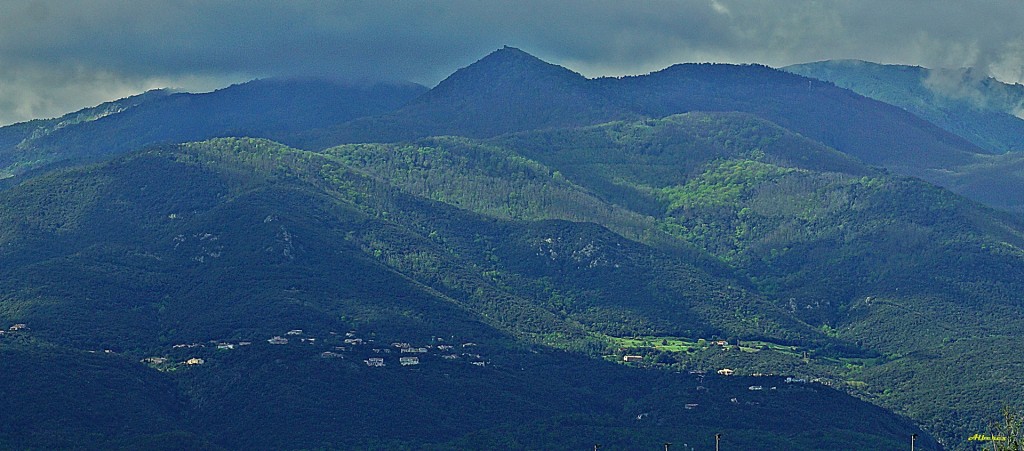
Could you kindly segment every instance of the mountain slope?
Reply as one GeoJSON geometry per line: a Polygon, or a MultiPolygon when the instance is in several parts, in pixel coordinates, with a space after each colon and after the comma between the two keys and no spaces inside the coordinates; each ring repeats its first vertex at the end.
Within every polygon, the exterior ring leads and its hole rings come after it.
{"type": "Polygon", "coordinates": [[[1024,184],[1024,155],[1016,151],[1007,154],[978,156],[974,162],[960,166],[925,171],[921,176],[925,179],[950,189],[969,198],[999,209],[1020,215],[1024,214],[1024,192],[1020,189],[1024,184]]]}
{"type": "Polygon", "coordinates": [[[182,446],[203,450],[206,445],[191,432],[185,414],[185,401],[177,395],[173,380],[134,362],[103,353],[89,353],[38,343],[23,333],[20,337],[0,335],[0,389],[4,390],[6,407],[0,412],[0,446],[12,449],[44,448],[49,449],[66,449],[85,445],[90,448],[111,447],[126,448],[146,444],[149,449],[177,449],[182,446]]]}
{"type": "Polygon", "coordinates": [[[690,111],[738,111],[754,114],[855,157],[869,164],[888,167],[903,172],[914,173],[921,168],[945,167],[966,162],[979,150],[969,143],[897,108],[860,96],[849,91],[763,66],[739,66],[719,64],[680,64],[649,75],[600,81],[610,93],[639,113],[655,117],[690,111]]]}
{"type": "MultiPolygon", "coordinates": [[[[954,446],[996,414],[992,407],[1021,397],[1017,376],[964,382],[949,378],[947,369],[965,362],[990,371],[1020,362],[990,337],[1015,337],[1024,333],[1018,293],[1024,259],[1024,227],[1017,219],[980,206],[921,181],[894,177],[752,115],[692,113],[662,119],[513,134],[480,143],[458,138],[437,138],[390,145],[347,145],[326,151],[349,165],[411,193],[498,218],[591,220],[659,249],[669,249],[710,274],[721,274],[745,290],[744,301],[706,316],[719,330],[666,329],[645,321],[644,308],[661,309],[674,325],[687,324],[686,291],[673,292],[672,282],[687,279],[683,272],[662,277],[664,262],[646,266],[643,275],[628,275],[624,281],[601,269],[622,262],[626,246],[596,237],[581,241],[552,222],[523,236],[532,252],[512,253],[505,247],[523,239],[520,231],[487,232],[477,225],[466,238],[459,237],[457,214],[443,212],[451,221],[422,229],[464,255],[471,255],[495,279],[511,287],[531,273],[561,287],[556,291],[541,285],[530,295],[599,332],[615,335],[647,334],[655,344],[666,335],[681,334],[684,349],[696,334],[715,334],[756,342],[740,354],[679,351],[673,344],[639,346],[630,352],[645,352],[662,365],[685,369],[728,366],[752,373],[778,371],[832,379],[833,383],[922,421],[954,446]],[[588,311],[597,305],[642,298],[646,304],[608,322],[609,310],[588,311]],[[823,342],[777,320],[774,312],[787,312],[835,341],[823,342]],[[803,359],[757,341],[799,343],[815,350],[803,359]],[[732,267],[721,269],[687,247],[694,244],[732,267]],[[486,246],[475,254],[457,245],[471,239],[486,246]],[[677,302],[659,306],[659,292],[677,302]],[[636,279],[655,284],[656,292],[648,292],[636,279]],[[620,332],[606,327],[611,324],[633,326],[620,332]],[[985,363],[985,356],[997,354],[1001,360],[985,363]],[[962,416],[955,422],[948,418],[954,410],[962,416]]],[[[713,295],[697,305],[713,307],[713,295]]]]}
{"type": "MultiPolygon", "coordinates": [[[[803,370],[814,376],[830,373],[871,398],[929,424],[952,445],[984,424],[977,419],[996,413],[986,405],[1015,402],[1022,381],[973,380],[969,385],[948,377],[947,369],[969,361],[979,370],[1021,363],[1019,358],[1006,355],[990,337],[1020,336],[1024,331],[1019,293],[1024,275],[1024,227],[1018,219],[986,209],[924,182],[895,178],[833,158],[831,163],[816,162],[813,170],[807,163],[777,158],[771,140],[803,156],[814,153],[792,149],[801,142],[781,139],[769,125],[746,119],[745,126],[722,126],[730,116],[687,115],[660,120],[580,130],[516,135],[499,141],[563,173],[568,179],[620,204],[652,197],[665,210],[654,216],[663,229],[725,260],[751,280],[757,291],[809,324],[885,358],[858,362],[849,373],[812,364],[803,370]],[[695,136],[678,133],[689,128],[711,138],[711,149],[694,151],[695,136]],[[974,419],[951,423],[945,415],[954,410],[962,414],[971,411],[974,419]],[[1005,356],[996,363],[983,364],[986,355],[1005,356]],[[915,389],[890,383],[905,380],[915,389]],[[955,403],[935,402],[957,398],[955,403]]],[[[779,361],[765,367],[751,359],[714,357],[719,364],[775,368],[792,364],[779,361]]]]}
{"type": "Polygon", "coordinates": [[[106,104],[48,121],[36,121],[0,128],[0,144],[0,166],[9,175],[21,173],[28,169],[65,160],[84,161],[108,155],[115,155],[156,144],[193,141],[223,136],[273,137],[301,130],[320,127],[361,117],[379,114],[397,108],[426,89],[417,85],[351,85],[318,79],[271,79],[252,81],[204,94],[155,92],[106,104]]]}
{"type": "Polygon", "coordinates": [[[373,118],[364,118],[323,130],[315,130],[284,140],[288,143],[311,149],[328,147],[340,143],[387,142],[441,135],[455,135],[473,137],[487,137],[512,132],[543,128],[593,124],[636,115],[615,105],[595,90],[592,83],[581,75],[559,66],[544,62],[516,48],[506,47],[490,54],[469,66],[458,70],[429,91],[402,109],[373,118]]]}
{"type": "Polygon", "coordinates": [[[953,70],[932,70],[918,67],[882,65],[858,61],[828,61],[787,67],[788,71],[832,82],[860,93],[901,107],[973,142],[997,155],[977,155],[969,162],[948,167],[930,169],[918,174],[925,179],[992,206],[1019,214],[1024,212],[1024,202],[1020,188],[1024,182],[1020,172],[1021,156],[1016,152],[1024,141],[1024,121],[1016,116],[1024,102],[1024,87],[1004,84],[990,78],[977,79],[968,72],[953,70]]]}
{"type": "Polygon", "coordinates": [[[90,122],[137,106],[141,104],[171,95],[174,92],[167,90],[154,90],[142,94],[104,103],[95,107],[85,109],[56,118],[48,119],[39,119],[0,127],[0,153],[0,167],[4,168],[0,173],[0,180],[22,172],[36,164],[33,160],[21,155],[32,141],[60,131],[66,127],[84,122],[90,122]]]}
{"type": "MultiPolygon", "coordinates": [[[[482,60],[400,110],[287,139],[368,140],[419,138],[395,142],[346,144],[311,153],[260,139],[233,138],[147,148],[88,166],[46,172],[42,167],[10,180],[0,199],[0,325],[28,324],[0,337],[0,348],[26,363],[56,352],[94,381],[105,378],[92,356],[119,359],[118,375],[178,387],[170,397],[132,385],[132,399],[115,402],[93,392],[111,412],[137,411],[152,398],[162,407],[93,441],[113,447],[125,440],[164,444],[160,428],[199,446],[295,448],[588,448],[596,441],[628,448],[652,447],[667,439],[698,443],[722,428],[744,448],[895,448],[918,430],[878,406],[911,418],[950,447],[966,447],[966,437],[985,429],[1000,405],[1022,400],[1021,357],[1006,346],[1024,335],[1020,297],[1024,272],[1024,223],[922,181],[893,175],[875,164],[976,189],[982,184],[948,170],[986,163],[1013,174],[1013,156],[994,157],[900,110],[824,84],[758,66],[681,65],[644,77],[589,80],[510,48],[482,60]],[[962,377],[948,368],[968,368],[978,377],[962,377]],[[420,365],[401,365],[399,358],[413,356],[420,365]],[[740,377],[716,377],[723,367],[740,377]]],[[[74,126],[90,140],[118,140],[86,133],[118,114],[74,126]]],[[[54,381],[59,368],[47,362],[25,376],[54,381]]],[[[38,444],[49,429],[0,439],[38,444]]],[[[20,392],[19,405],[31,405],[32,394],[20,392]]],[[[0,380],[14,391],[22,380],[0,380]]],[[[72,424],[89,424],[83,413],[72,424]]]]}
{"type": "MultiPolygon", "coordinates": [[[[988,204],[1012,211],[1020,210],[1020,204],[983,188],[975,180],[990,180],[991,173],[965,169],[989,165],[983,149],[904,110],[829,84],[758,65],[681,64],[644,76],[588,80],[565,69],[547,64],[517,49],[504,48],[463,69],[403,109],[372,118],[363,118],[330,128],[302,132],[283,138],[284,142],[306,149],[319,149],[342,143],[399,141],[439,135],[490,137],[505,133],[570,126],[589,125],[624,119],[659,118],[679,113],[705,111],[748,113],[775,123],[871,165],[884,167],[901,174],[921,177],[988,204]],[[967,177],[950,177],[949,170],[967,177]]],[[[1015,180],[999,185],[997,192],[1014,192],[1015,180]]]]}
{"type": "MultiPolygon", "coordinates": [[[[39,394],[59,391],[47,383],[66,368],[81,368],[82,381],[134,377],[143,381],[125,402],[108,399],[103,385],[82,394],[125,432],[66,430],[66,440],[39,441],[58,426],[18,426],[0,436],[4,446],[41,446],[87,440],[99,447],[136,446],[155,449],[179,437],[198,447],[254,448],[527,447],[581,448],[598,442],[628,448],[652,447],[667,439],[705,444],[718,430],[744,449],[772,449],[781,445],[893,447],[911,432],[928,436],[905,420],[819,384],[785,384],[781,378],[698,377],[628,367],[551,349],[539,343],[582,343],[606,326],[584,324],[528,295],[527,279],[571,297],[577,291],[586,301],[575,306],[583,310],[616,307],[654,318],[641,299],[629,304],[613,285],[593,286],[598,281],[626,282],[653,265],[634,259],[651,258],[657,265],[686,271],[693,282],[723,287],[721,279],[684,266],[678,257],[659,256],[596,225],[553,221],[531,222],[498,221],[412,195],[333,156],[298,151],[260,140],[225,139],[134,153],[106,163],[50,173],[0,193],[0,321],[28,325],[0,336],[0,350],[7,355],[24,354],[4,363],[26,368],[57,354],[64,362],[23,374],[43,386],[31,392],[16,389],[25,379],[0,378],[16,405],[57,399],[39,394]],[[551,251],[568,256],[579,246],[599,244],[585,259],[550,260],[565,276],[548,279],[536,267],[552,254],[537,255],[533,247],[553,237],[551,251]],[[771,393],[751,393],[753,383],[778,387],[771,393]],[[417,356],[419,365],[400,366],[398,356],[417,356]],[[367,367],[370,358],[383,358],[387,366],[367,367]],[[487,266],[478,254],[493,254],[495,266],[487,266]],[[290,341],[284,344],[268,342],[275,334],[290,341]],[[619,265],[592,266],[593,258],[619,265]],[[695,402],[693,413],[679,406],[695,402]]],[[[723,299],[737,301],[744,291],[733,286],[723,299]]],[[[689,296],[707,290],[696,284],[687,288],[689,296]]],[[[69,421],[88,423],[72,410],[69,421]]],[[[695,313],[694,320],[716,316],[695,313]]],[[[42,405],[42,415],[56,414],[42,405]]]]}
{"type": "MultiPolygon", "coordinates": [[[[578,74],[540,60],[516,48],[503,48],[460,70],[426,93],[419,87],[347,88],[310,82],[255,82],[204,95],[179,94],[96,121],[76,125],[27,143],[21,151],[7,150],[7,175],[56,161],[94,158],[136,149],[151,144],[198,140],[219,136],[256,136],[276,139],[292,146],[312,150],[345,143],[390,142],[442,135],[482,137],[539,129],[598,124],[616,120],[660,117],[694,111],[736,111],[754,114],[866,162],[956,189],[965,183],[942,176],[946,170],[980,164],[984,150],[898,108],[831,85],[761,66],[680,64],[645,76],[588,80],[578,74]]],[[[992,196],[978,195],[972,198],[1009,209],[992,196]]],[[[972,185],[958,192],[971,193],[979,191],[972,185]]]]}
{"type": "Polygon", "coordinates": [[[373,119],[362,119],[328,130],[310,132],[288,142],[307,148],[320,148],[339,143],[393,141],[448,134],[482,137],[541,128],[596,124],[613,120],[644,117],[656,118],[692,111],[735,111],[751,113],[847,153],[870,164],[885,166],[916,174],[923,169],[964,164],[981,151],[972,144],[902,110],[837,87],[762,66],[741,66],[718,64],[680,64],[649,75],[588,80],[565,69],[542,62],[518,49],[504,48],[459,71],[405,108],[373,119]]]}
{"type": "Polygon", "coordinates": [[[1005,84],[991,78],[979,78],[967,71],[933,69],[896,65],[886,65],[854,60],[839,60],[794,65],[782,68],[789,72],[833,83],[840,87],[852,90],[862,95],[900,107],[974,143],[992,153],[1000,154],[1010,151],[1024,150],[1024,119],[1019,117],[1024,109],[1024,86],[1005,84]]]}

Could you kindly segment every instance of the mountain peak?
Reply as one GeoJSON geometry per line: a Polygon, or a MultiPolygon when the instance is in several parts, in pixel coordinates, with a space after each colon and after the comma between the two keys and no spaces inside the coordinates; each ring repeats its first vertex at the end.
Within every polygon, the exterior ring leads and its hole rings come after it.
{"type": "Polygon", "coordinates": [[[503,82],[519,83],[545,79],[552,79],[572,82],[585,81],[585,77],[564,67],[546,62],[520,49],[508,46],[504,46],[468,66],[458,70],[438,85],[442,90],[449,85],[484,81],[488,83],[503,82]]]}
{"type": "MultiPolygon", "coordinates": [[[[411,123],[405,128],[419,130],[412,134],[389,136],[390,140],[398,136],[405,138],[427,134],[461,134],[473,137],[488,137],[506,133],[542,128],[588,125],[631,116],[616,106],[600,94],[587,78],[566,68],[546,62],[518,48],[506,46],[491,53],[470,65],[460,69],[400,111],[411,123]]],[[[383,132],[378,132],[373,139],[380,139],[383,132]]]]}
{"type": "Polygon", "coordinates": [[[518,60],[525,62],[536,62],[548,64],[531,54],[519,48],[506,45],[492,52],[480,60],[478,61],[484,61],[489,59],[518,60]]]}

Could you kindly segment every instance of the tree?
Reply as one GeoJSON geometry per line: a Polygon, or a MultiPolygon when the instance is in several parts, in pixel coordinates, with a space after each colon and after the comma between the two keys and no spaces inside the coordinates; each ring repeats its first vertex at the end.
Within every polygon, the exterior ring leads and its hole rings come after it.
{"type": "Polygon", "coordinates": [[[1012,409],[1008,406],[1004,406],[1002,410],[1002,421],[991,425],[993,450],[998,451],[1020,451],[1024,450],[1024,412],[1012,409]]]}

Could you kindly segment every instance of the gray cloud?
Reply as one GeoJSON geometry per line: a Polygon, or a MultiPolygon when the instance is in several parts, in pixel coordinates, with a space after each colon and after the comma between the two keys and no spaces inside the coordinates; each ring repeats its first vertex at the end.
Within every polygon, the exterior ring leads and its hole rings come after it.
{"type": "Polygon", "coordinates": [[[83,107],[90,106],[140,93],[152,89],[167,87],[186,87],[194,91],[206,91],[227,85],[236,80],[230,77],[207,77],[183,75],[174,77],[150,76],[133,76],[97,68],[81,66],[59,67],[22,64],[18,65],[0,65],[0,125],[29,119],[54,117],[83,107]]]}
{"type": "Polygon", "coordinates": [[[775,66],[824,59],[847,58],[938,67],[974,66],[1010,82],[1024,81],[1024,0],[980,0],[967,3],[957,0],[906,1],[856,0],[660,0],[625,2],[608,0],[442,1],[293,1],[237,0],[125,2],[120,0],[46,1],[0,2],[0,123],[54,115],[148,88],[168,85],[200,90],[254,77],[309,74],[351,79],[411,80],[429,85],[502,45],[512,45],[590,76],[644,73],[684,61],[757,62],[775,66]]]}

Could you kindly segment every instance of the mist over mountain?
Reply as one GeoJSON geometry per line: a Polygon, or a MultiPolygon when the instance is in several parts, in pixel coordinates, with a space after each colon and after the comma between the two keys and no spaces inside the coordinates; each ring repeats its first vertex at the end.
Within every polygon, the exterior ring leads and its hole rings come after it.
{"type": "Polygon", "coordinates": [[[853,60],[838,60],[787,66],[782,70],[830,82],[868,97],[898,106],[951,132],[968,140],[992,153],[1001,153],[1024,150],[1024,142],[1020,141],[1024,133],[1024,86],[1005,84],[989,77],[980,77],[970,70],[932,69],[911,66],[885,65],[853,60]]]}
{"type": "Polygon", "coordinates": [[[930,168],[916,175],[992,206],[1017,213],[1024,212],[1024,199],[1019,188],[1024,182],[1020,151],[1024,138],[1024,119],[1020,118],[1024,99],[1024,86],[1006,84],[966,69],[929,69],[918,67],[874,64],[868,62],[843,60],[789,66],[783,70],[831,82],[859,93],[900,107],[976,144],[993,155],[977,155],[968,163],[941,168],[930,168]]]}
{"type": "MultiPolygon", "coordinates": [[[[713,447],[716,432],[737,449],[895,449],[917,433],[919,449],[972,449],[968,437],[989,431],[1001,408],[1024,400],[1022,375],[1006,370],[1024,364],[1011,345],[1024,337],[1024,222],[1009,201],[964,180],[1016,168],[1015,155],[997,155],[908,111],[820,81],[757,65],[681,64],[645,76],[592,79],[505,47],[456,72],[431,90],[415,85],[341,85],[320,80],[262,80],[201,95],[154,91],[58,118],[0,127],[0,156],[8,174],[0,193],[0,370],[9,408],[0,412],[0,448],[279,449],[590,449],[657,449],[667,442],[713,447]]],[[[997,176],[989,185],[1012,191],[1019,179],[997,176]]]]}

